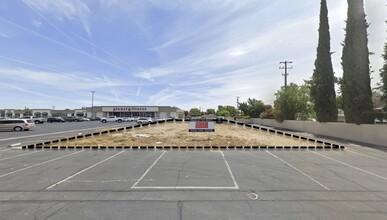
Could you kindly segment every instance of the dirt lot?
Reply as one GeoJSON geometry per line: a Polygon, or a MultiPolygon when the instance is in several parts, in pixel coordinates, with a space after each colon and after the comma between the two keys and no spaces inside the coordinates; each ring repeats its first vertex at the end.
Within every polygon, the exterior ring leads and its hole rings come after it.
{"type": "Polygon", "coordinates": [[[215,132],[188,132],[188,123],[180,122],[172,122],[174,123],[169,123],[146,126],[143,127],[117,133],[105,134],[98,137],[92,137],[65,142],[63,142],[59,145],[93,146],[142,146],[146,145],[151,146],[239,146],[271,146],[278,145],[295,146],[304,145],[313,146],[315,143],[283,136],[233,124],[215,124],[215,132]]]}

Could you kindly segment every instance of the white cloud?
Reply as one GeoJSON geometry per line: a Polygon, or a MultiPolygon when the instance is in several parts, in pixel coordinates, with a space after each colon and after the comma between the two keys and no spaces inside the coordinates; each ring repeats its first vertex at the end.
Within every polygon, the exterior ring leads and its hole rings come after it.
{"type": "MultiPolygon", "coordinates": [[[[76,21],[80,23],[88,34],[90,35],[90,28],[89,21],[91,14],[91,10],[85,2],[81,0],[62,0],[58,1],[46,0],[23,0],[27,5],[41,12],[47,13],[57,18],[58,19],[62,20],[66,19],[70,21],[76,21]]],[[[42,15],[45,19],[47,18],[42,15]]]]}
{"type": "Polygon", "coordinates": [[[13,36],[13,34],[11,34],[5,31],[1,31],[0,29],[0,38],[12,38],[13,36]]]}
{"type": "Polygon", "coordinates": [[[108,87],[127,86],[131,86],[125,82],[114,80],[114,81],[107,77],[103,78],[98,77],[83,73],[62,73],[43,71],[39,71],[20,68],[14,68],[10,69],[4,68],[0,68],[0,78],[6,80],[10,80],[23,83],[19,83],[27,86],[31,86],[43,85],[53,87],[55,87],[59,90],[69,91],[82,90],[87,90],[90,88],[103,88],[108,87]],[[23,76],[21,77],[14,77],[16,76],[23,76]]]}
{"type": "Polygon", "coordinates": [[[173,74],[173,71],[169,70],[165,68],[151,68],[147,70],[134,73],[134,76],[139,78],[147,80],[153,82],[155,81],[155,78],[158,78],[170,75],[171,74],[173,74]]]}
{"type": "Polygon", "coordinates": [[[39,20],[34,19],[34,20],[31,21],[31,24],[37,28],[40,28],[41,27],[43,23],[39,20]]]}

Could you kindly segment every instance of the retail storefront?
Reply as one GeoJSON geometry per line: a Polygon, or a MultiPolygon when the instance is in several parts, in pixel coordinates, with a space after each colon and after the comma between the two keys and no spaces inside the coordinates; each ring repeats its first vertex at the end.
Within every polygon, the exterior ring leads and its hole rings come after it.
{"type": "Polygon", "coordinates": [[[183,117],[184,113],[185,112],[176,107],[164,106],[103,106],[101,107],[94,107],[93,114],[98,117],[116,116],[121,117],[174,117],[179,118],[177,117],[183,117]]]}
{"type": "Polygon", "coordinates": [[[127,117],[156,117],[157,114],[159,110],[158,107],[102,107],[102,112],[106,113],[106,116],[110,116],[127,117]]]}
{"type": "Polygon", "coordinates": [[[45,109],[0,109],[0,116],[3,117],[18,118],[23,116],[50,117],[58,117],[56,116],[67,117],[74,116],[91,118],[92,117],[105,117],[109,116],[128,117],[160,117],[164,118],[169,117],[181,118],[184,117],[184,111],[176,107],[166,106],[94,106],[93,108],[89,107],[85,107],[81,109],[76,109],[72,110],[68,109],[61,110],[45,109]]]}

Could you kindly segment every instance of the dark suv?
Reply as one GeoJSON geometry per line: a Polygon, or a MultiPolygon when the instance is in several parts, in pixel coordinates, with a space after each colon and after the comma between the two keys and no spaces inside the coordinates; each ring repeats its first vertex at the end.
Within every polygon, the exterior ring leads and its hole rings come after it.
{"type": "Polygon", "coordinates": [[[51,123],[52,122],[65,122],[65,120],[61,117],[50,117],[52,118],[47,118],[47,122],[51,123]]]}
{"type": "Polygon", "coordinates": [[[72,122],[79,122],[83,121],[83,118],[79,117],[67,117],[63,118],[65,121],[72,122]]]}

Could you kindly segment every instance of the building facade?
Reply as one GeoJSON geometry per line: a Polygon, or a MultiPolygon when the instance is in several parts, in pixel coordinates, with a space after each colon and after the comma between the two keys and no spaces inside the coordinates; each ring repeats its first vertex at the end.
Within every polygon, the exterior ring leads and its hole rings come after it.
{"type": "Polygon", "coordinates": [[[50,109],[0,109],[0,117],[17,118],[25,116],[33,116],[46,118],[49,117],[70,117],[74,116],[91,118],[92,117],[100,117],[100,118],[109,116],[128,117],[160,117],[164,118],[169,117],[181,118],[184,117],[184,111],[176,107],[166,106],[93,106],[93,108],[89,107],[85,107],[80,109],[66,109],[62,110],[50,109]]]}

